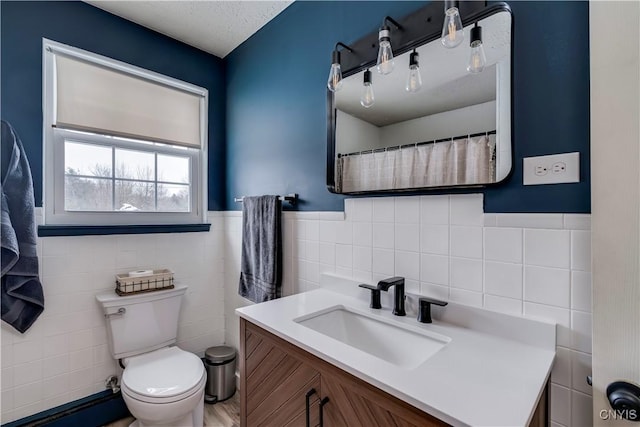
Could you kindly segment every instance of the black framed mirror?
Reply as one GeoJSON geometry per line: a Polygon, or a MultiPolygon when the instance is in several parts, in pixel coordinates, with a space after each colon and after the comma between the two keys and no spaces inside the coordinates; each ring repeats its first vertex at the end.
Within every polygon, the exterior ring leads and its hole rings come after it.
{"type": "MultiPolygon", "coordinates": [[[[327,186],[331,192],[345,194],[378,193],[492,185],[503,181],[511,173],[513,162],[512,137],[512,17],[510,8],[505,2],[481,8],[462,18],[465,40],[456,48],[446,49],[440,41],[440,30],[395,48],[394,71],[387,75],[376,73],[374,57],[368,62],[362,61],[344,72],[340,91],[327,91],[328,135],[327,166],[327,186]],[[486,64],[481,72],[471,73],[467,69],[471,60],[470,35],[474,26],[480,26],[486,64]],[[366,107],[360,102],[365,89],[364,83],[367,69],[374,96],[373,105],[366,107]],[[410,64],[418,63],[422,84],[418,91],[412,92],[405,86],[415,84],[415,67],[412,81],[408,81],[410,64]]],[[[358,53],[356,49],[365,43],[357,42],[353,52],[343,51],[342,55],[349,64],[349,55],[358,53]]],[[[426,19],[412,16],[404,19],[423,20],[431,19],[430,14],[426,19]]],[[[442,27],[443,17],[431,27],[442,27]]],[[[363,104],[372,104],[370,98],[363,104]]],[[[478,30],[473,35],[477,39],[478,30]]]]}

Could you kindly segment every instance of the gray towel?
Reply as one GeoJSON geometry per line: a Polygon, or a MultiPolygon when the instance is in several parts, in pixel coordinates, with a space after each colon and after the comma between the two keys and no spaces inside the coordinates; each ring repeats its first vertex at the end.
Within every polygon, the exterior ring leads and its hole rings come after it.
{"type": "Polygon", "coordinates": [[[239,294],[244,297],[256,303],[272,300],[281,297],[282,246],[281,241],[281,203],[278,196],[243,197],[243,228],[241,266],[241,272],[239,284],[239,294]]]}
{"type": "Polygon", "coordinates": [[[1,145],[10,144],[11,150],[7,171],[0,186],[1,200],[1,234],[0,238],[1,254],[1,319],[22,333],[29,329],[44,309],[44,295],[38,275],[38,261],[36,247],[36,231],[33,184],[29,165],[22,144],[12,127],[4,121],[1,121],[1,145]]]}

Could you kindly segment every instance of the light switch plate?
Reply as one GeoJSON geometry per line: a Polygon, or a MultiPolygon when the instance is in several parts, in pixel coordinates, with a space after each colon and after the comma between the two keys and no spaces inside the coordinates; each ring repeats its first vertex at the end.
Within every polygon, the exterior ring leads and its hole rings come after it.
{"type": "Polygon", "coordinates": [[[573,183],[580,182],[579,161],[579,152],[567,153],[533,157],[528,157],[523,159],[523,185],[535,185],[565,183],[573,183]]]}

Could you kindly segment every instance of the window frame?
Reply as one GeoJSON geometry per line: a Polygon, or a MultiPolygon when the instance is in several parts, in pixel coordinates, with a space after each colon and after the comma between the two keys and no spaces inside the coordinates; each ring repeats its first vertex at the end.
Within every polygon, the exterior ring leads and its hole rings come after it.
{"type": "Polygon", "coordinates": [[[197,224],[206,222],[207,209],[208,109],[208,90],[195,85],[119,61],[43,38],[43,188],[44,192],[43,209],[44,225],[76,225],[80,226],[129,225],[197,224]],[[76,131],[54,127],[56,110],[56,91],[55,55],[63,55],[122,72],[137,78],[141,78],[200,96],[200,131],[201,147],[191,149],[152,140],[142,141],[149,144],[141,144],[133,139],[124,138],[114,135],[102,135],[76,131]],[[110,211],[65,211],[64,176],[64,141],[69,136],[74,141],[162,154],[175,154],[190,158],[191,191],[190,198],[191,212],[110,211]]]}
{"type": "MultiPolygon", "coordinates": [[[[137,218],[141,215],[147,214],[162,217],[162,223],[180,223],[184,217],[198,212],[198,204],[197,197],[193,197],[198,191],[199,185],[198,181],[200,160],[201,153],[196,149],[185,148],[159,143],[153,143],[143,144],[127,139],[54,128],[53,133],[53,168],[54,172],[53,181],[53,213],[65,222],[73,221],[76,216],[75,223],[84,225],[91,224],[110,224],[110,217],[119,213],[137,218]],[[173,155],[188,158],[190,163],[190,174],[189,178],[191,190],[190,203],[190,212],[161,212],[139,211],[65,211],[65,200],[64,189],[66,173],[65,168],[65,145],[67,141],[105,147],[113,149],[122,149],[161,155],[173,155]],[[76,217],[88,215],[88,223],[84,223],[82,218],[76,217]]],[[[102,179],[110,179],[114,185],[111,192],[115,192],[115,182],[121,180],[115,177],[114,165],[112,162],[112,177],[98,177],[102,179]]],[[[166,182],[157,180],[152,182],[156,184],[162,184],[166,182]]],[[[142,182],[146,181],[132,179],[131,181],[142,182]]]]}

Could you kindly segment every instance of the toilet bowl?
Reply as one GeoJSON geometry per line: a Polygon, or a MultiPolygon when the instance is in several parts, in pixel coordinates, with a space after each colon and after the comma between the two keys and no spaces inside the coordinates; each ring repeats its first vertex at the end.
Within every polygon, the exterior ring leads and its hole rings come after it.
{"type": "Polygon", "coordinates": [[[168,347],[123,360],[125,368],[122,378],[121,389],[126,406],[137,420],[131,426],[136,427],[167,426],[203,426],[203,414],[204,390],[206,383],[206,373],[201,360],[193,354],[182,350],[176,347],[168,347]]]}
{"type": "Polygon", "coordinates": [[[206,371],[200,358],[194,354],[173,346],[177,340],[177,331],[181,300],[186,291],[186,286],[177,286],[172,289],[128,296],[119,296],[112,292],[96,296],[97,301],[102,305],[107,325],[109,348],[114,359],[121,361],[124,368],[121,383],[122,396],[128,409],[137,420],[130,426],[139,427],[171,426],[176,427],[202,427],[204,415],[204,391],[206,383],[206,371]]]}

